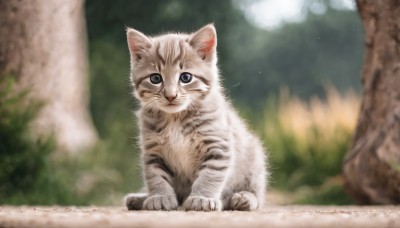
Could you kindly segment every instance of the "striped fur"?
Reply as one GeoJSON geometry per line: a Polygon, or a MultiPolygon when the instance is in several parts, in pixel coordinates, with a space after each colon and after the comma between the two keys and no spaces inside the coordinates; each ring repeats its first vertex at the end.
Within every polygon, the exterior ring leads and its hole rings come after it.
{"type": "Polygon", "coordinates": [[[155,37],[147,37],[134,29],[127,29],[128,43],[131,55],[131,78],[134,88],[134,94],[142,106],[137,113],[140,130],[141,157],[145,184],[145,193],[130,193],[124,200],[129,210],[175,210],[180,204],[187,210],[213,211],[218,210],[253,210],[263,206],[267,174],[265,164],[265,152],[259,140],[250,132],[224,96],[219,80],[216,51],[216,33],[213,25],[208,25],[193,34],[171,34],[155,37]],[[193,75],[193,80],[189,83],[181,83],[178,78],[183,71],[193,75]],[[148,78],[155,73],[162,75],[162,83],[154,84],[148,78]],[[167,100],[168,96],[177,96],[173,101],[167,100]]]}

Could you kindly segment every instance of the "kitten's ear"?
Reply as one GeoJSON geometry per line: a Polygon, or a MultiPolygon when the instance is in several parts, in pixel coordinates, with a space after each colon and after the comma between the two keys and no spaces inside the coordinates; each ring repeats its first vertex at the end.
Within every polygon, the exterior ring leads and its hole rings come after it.
{"type": "Polygon", "coordinates": [[[189,40],[189,44],[195,49],[203,60],[209,62],[216,60],[216,49],[217,43],[216,30],[213,24],[208,24],[193,34],[191,36],[189,40]]]}
{"type": "Polygon", "coordinates": [[[141,59],[142,58],[142,54],[152,47],[153,45],[149,38],[142,33],[136,30],[131,28],[127,28],[127,40],[132,60],[133,61],[137,61],[141,59]]]}

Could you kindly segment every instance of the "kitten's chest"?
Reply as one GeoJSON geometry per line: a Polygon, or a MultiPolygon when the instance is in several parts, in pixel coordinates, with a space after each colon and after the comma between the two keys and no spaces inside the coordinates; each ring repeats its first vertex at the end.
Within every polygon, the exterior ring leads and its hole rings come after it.
{"type": "Polygon", "coordinates": [[[195,149],[196,145],[194,144],[193,135],[184,135],[182,132],[182,127],[180,122],[176,121],[177,122],[170,122],[166,127],[161,133],[160,144],[162,145],[163,151],[162,150],[163,155],[169,164],[179,173],[189,176],[194,172],[194,166],[196,162],[195,149]]]}

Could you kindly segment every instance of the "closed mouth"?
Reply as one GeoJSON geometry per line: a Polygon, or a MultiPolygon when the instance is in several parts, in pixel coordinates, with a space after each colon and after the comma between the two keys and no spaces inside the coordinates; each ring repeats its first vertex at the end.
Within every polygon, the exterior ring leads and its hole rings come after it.
{"type": "Polygon", "coordinates": [[[178,103],[167,103],[169,104],[164,104],[162,109],[167,112],[172,113],[179,112],[185,108],[184,104],[178,103]]]}

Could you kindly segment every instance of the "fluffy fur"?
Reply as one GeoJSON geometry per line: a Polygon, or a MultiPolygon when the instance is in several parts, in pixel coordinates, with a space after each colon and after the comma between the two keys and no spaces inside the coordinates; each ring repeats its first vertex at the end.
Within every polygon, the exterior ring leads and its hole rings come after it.
{"type": "Polygon", "coordinates": [[[208,25],[193,34],[170,34],[154,37],[148,37],[136,30],[128,28],[127,33],[128,44],[131,56],[131,78],[136,98],[140,101],[141,107],[137,113],[140,130],[141,157],[145,187],[144,193],[132,193],[125,196],[125,203],[129,210],[175,210],[180,204],[187,210],[207,211],[226,210],[254,210],[263,206],[267,175],[265,161],[265,152],[259,140],[251,133],[226,99],[220,86],[216,52],[217,38],[214,25],[208,25]],[[192,74],[192,80],[186,84],[180,79],[182,73],[192,74]],[[162,82],[156,83],[149,78],[155,74],[162,76],[162,82]]]}

